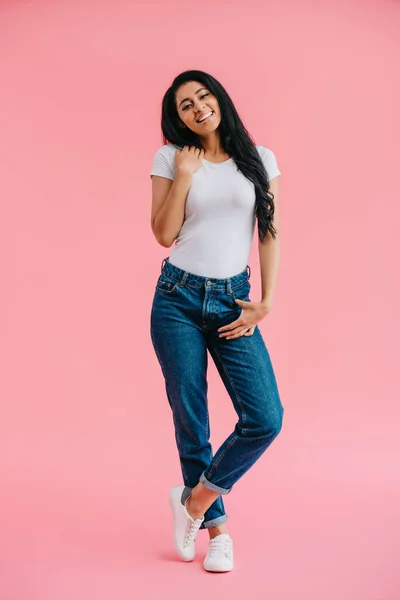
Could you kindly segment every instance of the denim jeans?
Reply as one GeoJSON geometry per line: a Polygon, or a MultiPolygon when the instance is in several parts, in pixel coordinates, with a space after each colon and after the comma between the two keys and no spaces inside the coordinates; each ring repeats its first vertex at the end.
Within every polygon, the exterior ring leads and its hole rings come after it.
{"type": "Polygon", "coordinates": [[[230,278],[220,279],[198,276],[176,267],[166,257],[163,261],[155,290],[151,313],[151,337],[154,349],[165,380],[166,394],[172,413],[176,441],[185,488],[182,495],[182,503],[199,481],[207,488],[220,494],[205,514],[201,528],[215,527],[227,520],[222,498],[261,456],[282,429],[283,409],[271,360],[258,325],[252,336],[243,336],[233,339],[220,338],[217,329],[236,320],[241,315],[241,309],[234,299],[250,301],[250,267],[230,278]],[[233,431],[214,454],[209,440],[210,436],[207,391],[208,351],[211,356],[233,403],[238,419],[233,431]]]}

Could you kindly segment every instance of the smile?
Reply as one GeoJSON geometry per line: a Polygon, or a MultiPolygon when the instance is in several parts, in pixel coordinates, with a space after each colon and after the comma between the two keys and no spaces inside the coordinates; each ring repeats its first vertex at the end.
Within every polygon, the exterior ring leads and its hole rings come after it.
{"type": "Polygon", "coordinates": [[[214,111],[210,111],[204,115],[200,120],[196,120],[197,123],[201,124],[208,120],[214,113],[214,111]]]}

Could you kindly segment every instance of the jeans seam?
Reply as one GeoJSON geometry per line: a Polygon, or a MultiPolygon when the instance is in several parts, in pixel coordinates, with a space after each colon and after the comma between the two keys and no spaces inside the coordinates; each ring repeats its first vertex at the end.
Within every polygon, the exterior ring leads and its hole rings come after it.
{"type": "Polygon", "coordinates": [[[244,282],[237,284],[239,285],[233,286],[232,285],[231,290],[234,291],[239,289],[247,284],[250,286],[252,286],[251,285],[248,278],[244,282]]]}
{"type": "MultiPolygon", "coordinates": [[[[227,445],[221,453],[217,460],[216,460],[209,470],[209,478],[215,471],[215,470],[218,466],[226,454],[226,453],[233,445],[239,438],[235,433],[234,436],[227,445]]],[[[210,483],[214,483],[212,482],[210,481],[210,483]]],[[[216,485],[218,484],[213,484],[216,485]]],[[[218,486],[221,487],[223,486],[218,486]]]]}
{"type": "Polygon", "coordinates": [[[164,295],[171,296],[175,295],[176,288],[177,284],[175,286],[168,291],[157,286],[156,287],[156,291],[163,293],[164,295]]]}

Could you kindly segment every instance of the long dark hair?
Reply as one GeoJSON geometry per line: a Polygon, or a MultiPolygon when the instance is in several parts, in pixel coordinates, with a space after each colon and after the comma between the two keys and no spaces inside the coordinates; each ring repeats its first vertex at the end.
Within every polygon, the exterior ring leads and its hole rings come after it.
{"type": "Polygon", "coordinates": [[[269,177],[259,154],[255,146],[254,140],[243,124],[230,97],[224,88],[214,77],[200,70],[187,70],[178,75],[166,92],[162,101],[162,114],[161,125],[164,144],[170,143],[181,148],[185,146],[193,146],[203,149],[200,136],[186,127],[182,127],[182,122],[177,112],[175,95],[179,87],[183,84],[190,81],[197,81],[204,85],[218,99],[221,115],[221,121],[218,129],[223,149],[234,161],[239,171],[254,184],[256,197],[254,213],[258,221],[258,233],[260,241],[264,241],[267,230],[275,240],[277,232],[272,223],[275,209],[273,200],[275,196],[269,190],[269,177]]]}

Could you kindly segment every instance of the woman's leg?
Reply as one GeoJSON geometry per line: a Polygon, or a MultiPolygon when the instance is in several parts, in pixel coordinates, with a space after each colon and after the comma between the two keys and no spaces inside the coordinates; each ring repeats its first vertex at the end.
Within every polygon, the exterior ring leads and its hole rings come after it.
{"type": "MultiPolygon", "coordinates": [[[[155,290],[151,318],[151,336],[154,348],[165,379],[166,393],[172,412],[175,431],[175,436],[185,488],[182,497],[182,504],[188,498],[192,490],[197,484],[202,473],[211,463],[213,454],[210,442],[210,430],[207,400],[207,347],[204,335],[191,316],[195,309],[201,310],[202,301],[200,291],[183,287],[171,292],[176,282],[163,274],[161,287],[155,290]]],[[[203,513],[205,518],[200,528],[213,528],[226,522],[227,518],[221,496],[217,495],[203,513]]]]}
{"type": "Polygon", "coordinates": [[[192,508],[194,512],[204,510],[212,500],[213,493],[226,494],[230,492],[233,486],[262,455],[281,430],[284,410],[281,402],[273,369],[269,354],[258,326],[252,336],[233,339],[220,338],[216,329],[221,325],[217,325],[208,335],[208,348],[229,394],[239,418],[234,430],[218,449],[211,462],[201,475],[199,484],[192,492],[192,508]]]}

